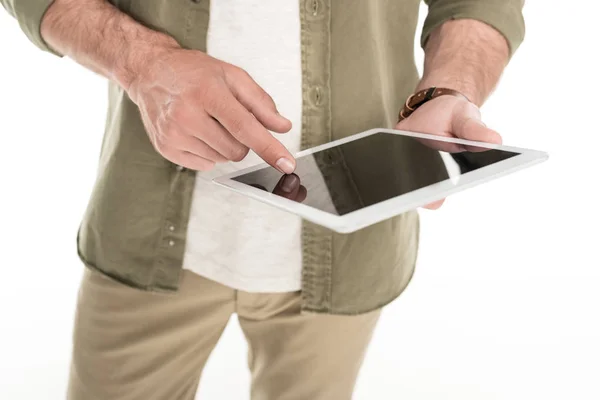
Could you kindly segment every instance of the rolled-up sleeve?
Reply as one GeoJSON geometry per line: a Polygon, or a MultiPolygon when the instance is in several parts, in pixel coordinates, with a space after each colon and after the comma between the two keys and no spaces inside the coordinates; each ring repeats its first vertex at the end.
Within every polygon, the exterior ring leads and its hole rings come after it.
{"type": "Polygon", "coordinates": [[[511,57],[524,39],[525,31],[525,26],[522,11],[524,0],[424,0],[429,7],[429,11],[425,21],[421,38],[421,45],[425,47],[429,35],[439,26],[448,20],[457,19],[474,19],[485,23],[491,26],[501,33],[506,39],[508,43],[511,57]]]}
{"type": "Polygon", "coordinates": [[[60,57],[61,55],[52,49],[43,39],[40,31],[41,23],[43,16],[54,0],[0,0],[5,9],[18,21],[21,28],[30,40],[39,48],[60,57]]]}

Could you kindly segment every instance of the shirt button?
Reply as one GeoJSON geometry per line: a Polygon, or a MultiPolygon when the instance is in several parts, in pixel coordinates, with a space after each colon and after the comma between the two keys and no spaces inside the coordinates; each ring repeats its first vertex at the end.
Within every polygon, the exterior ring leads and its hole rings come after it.
{"type": "Polygon", "coordinates": [[[176,243],[172,240],[168,240],[170,241],[168,243],[169,247],[173,247],[175,244],[176,243]]]}
{"type": "Polygon", "coordinates": [[[322,7],[320,0],[307,0],[305,4],[306,9],[309,14],[313,16],[317,16],[320,12],[322,7]]]}
{"type": "Polygon", "coordinates": [[[168,228],[169,231],[173,232],[175,229],[174,225],[169,225],[168,228]]]}
{"type": "Polygon", "coordinates": [[[323,103],[323,99],[324,93],[323,89],[319,86],[314,86],[310,89],[309,96],[309,97],[313,105],[317,106],[317,107],[322,105],[323,103]]]}
{"type": "Polygon", "coordinates": [[[184,170],[185,168],[183,166],[177,165],[176,168],[176,170],[180,172],[184,170]]]}

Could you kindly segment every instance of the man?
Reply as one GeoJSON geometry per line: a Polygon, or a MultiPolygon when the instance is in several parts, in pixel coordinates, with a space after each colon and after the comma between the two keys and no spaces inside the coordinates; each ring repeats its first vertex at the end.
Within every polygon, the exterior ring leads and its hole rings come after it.
{"type": "MultiPolygon", "coordinates": [[[[74,336],[74,350],[68,393],[70,399],[194,399],[202,368],[232,313],[236,313],[249,343],[253,399],[350,399],[359,368],[382,307],[400,295],[412,276],[417,252],[418,218],[414,211],[348,235],[341,235],[211,185],[210,177],[258,162],[261,158],[285,175],[295,169],[294,152],[375,127],[392,127],[489,142],[500,142],[499,135],[482,124],[478,108],[494,88],[508,60],[523,39],[522,0],[431,0],[422,38],[425,54],[424,77],[419,81],[412,56],[419,0],[345,1],[305,0],[170,0],[0,0],[38,47],[59,56],[67,56],[109,79],[109,107],[97,181],[78,235],[78,251],[87,268],[80,291],[74,336]],[[402,107],[413,92],[416,98],[433,93],[433,98],[416,107],[402,107]]],[[[298,181],[290,174],[280,185],[284,192],[298,191],[298,181]]],[[[409,148],[397,157],[411,156],[409,148]]]]}

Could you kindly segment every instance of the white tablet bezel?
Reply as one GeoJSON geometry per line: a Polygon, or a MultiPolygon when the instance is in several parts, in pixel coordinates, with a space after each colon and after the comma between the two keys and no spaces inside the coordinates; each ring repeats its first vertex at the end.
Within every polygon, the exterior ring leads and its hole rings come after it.
{"type": "Polygon", "coordinates": [[[521,148],[477,142],[413,132],[376,128],[296,153],[297,158],[381,132],[408,136],[425,139],[429,139],[478,147],[502,150],[519,153],[515,156],[467,173],[456,178],[448,179],[437,183],[340,216],[329,213],[282,197],[231,179],[263,168],[268,164],[263,163],[214,178],[213,182],[221,186],[292,213],[312,222],[326,227],[340,233],[349,233],[443,198],[476,185],[508,174],[546,160],[548,156],[546,152],[521,148]]]}

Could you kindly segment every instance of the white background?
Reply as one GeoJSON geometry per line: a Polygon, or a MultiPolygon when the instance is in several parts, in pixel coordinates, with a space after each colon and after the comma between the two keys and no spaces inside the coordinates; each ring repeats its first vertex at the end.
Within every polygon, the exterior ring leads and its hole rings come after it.
{"type": "MultiPolygon", "coordinates": [[[[600,10],[594,1],[535,1],[526,4],[527,38],[506,71],[503,81],[482,112],[487,124],[502,133],[506,144],[549,151],[551,158],[547,163],[451,197],[439,212],[423,211],[422,244],[417,274],[405,294],[386,309],[371,346],[356,391],[356,399],[579,399],[600,399],[600,255],[600,216],[598,204],[600,127],[598,121],[600,101],[597,18],[600,10]]],[[[75,235],[93,184],[103,128],[106,102],[106,82],[73,63],[42,53],[28,42],[12,19],[0,9],[0,399],[63,399],[70,355],[72,320],[82,267],[75,253],[75,235]]],[[[244,340],[235,319],[225,332],[204,373],[199,395],[207,399],[247,399],[249,381],[244,340]]]]}

